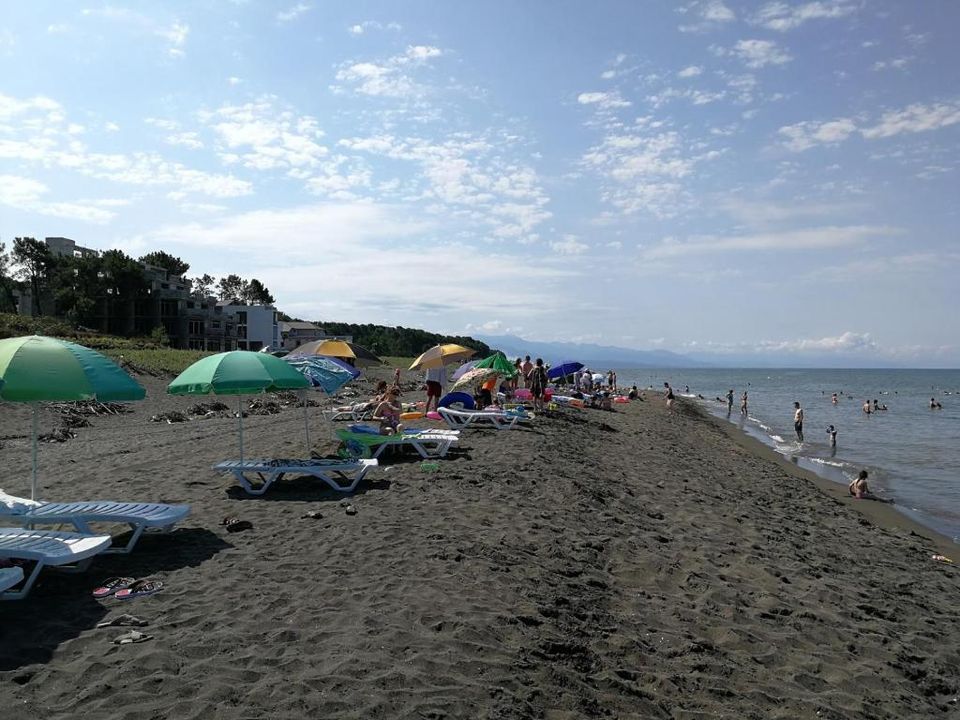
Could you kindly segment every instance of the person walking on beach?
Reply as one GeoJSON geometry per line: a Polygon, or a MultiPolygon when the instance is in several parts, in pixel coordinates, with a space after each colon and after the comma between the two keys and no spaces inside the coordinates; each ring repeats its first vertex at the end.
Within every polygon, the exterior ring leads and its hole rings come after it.
{"type": "Polygon", "coordinates": [[[426,373],[426,383],[427,399],[424,411],[424,414],[431,411],[431,403],[432,401],[434,411],[438,409],[438,403],[443,391],[443,387],[446,382],[446,371],[444,366],[437,368],[428,369],[426,373]]]}
{"type": "Polygon", "coordinates": [[[799,402],[794,401],[794,406],[795,410],[794,417],[794,426],[798,441],[802,443],[804,441],[803,430],[803,422],[804,414],[799,402]]]}
{"type": "Polygon", "coordinates": [[[732,412],[732,408],[734,400],[734,393],[733,389],[729,389],[726,395],[727,404],[728,410],[728,415],[732,412]]]}
{"type": "Polygon", "coordinates": [[[747,416],[748,412],[748,393],[745,389],[742,395],[741,400],[740,411],[742,416],[747,416]]]}
{"type": "Polygon", "coordinates": [[[664,382],[666,403],[668,410],[672,408],[674,400],[674,393],[671,386],[670,386],[669,382],[664,382]]]}
{"type": "Polygon", "coordinates": [[[543,395],[548,383],[547,371],[541,358],[537,358],[536,362],[528,377],[528,382],[532,397],[535,411],[544,411],[543,395]]]}
{"type": "Polygon", "coordinates": [[[531,362],[530,356],[526,355],[524,361],[520,367],[521,373],[522,387],[528,388],[530,387],[529,376],[534,366],[531,362]]]}

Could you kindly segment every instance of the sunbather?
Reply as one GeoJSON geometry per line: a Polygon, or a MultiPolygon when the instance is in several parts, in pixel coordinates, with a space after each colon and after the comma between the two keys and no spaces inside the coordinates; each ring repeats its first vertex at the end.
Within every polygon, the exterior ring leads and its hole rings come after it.
{"type": "Polygon", "coordinates": [[[399,423],[400,416],[402,409],[398,398],[399,390],[395,387],[389,389],[384,397],[374,411],[373,420],[380,422],[380,430],[381,434],[392,434],[398,432],[402,429],[399,423]]]}

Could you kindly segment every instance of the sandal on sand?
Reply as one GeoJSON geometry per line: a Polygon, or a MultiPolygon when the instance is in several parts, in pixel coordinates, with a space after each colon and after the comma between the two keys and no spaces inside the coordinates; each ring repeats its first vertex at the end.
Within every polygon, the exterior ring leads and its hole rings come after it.
{"type": "Polygon", "coordinates": [[[148,625],[148,621],[129,614],[122,614],[115,617],[97,624],[96,627],[101,628],[121,626],[131,626],[140,627],[148,625]]]}
{"type": "Polygon", "coordinates": [[[129,588],[117,591],[115,595],[116,598],[125,600],[154,594],[163,588],[163,582],[156,580],[147,580],[139,580],[133,583],[129,588]]]}
{"type": "Polygon", "coordinates": [[[96,598],[101,598],[109,596],[121,590],[127,589],[135,582],[135,578],[125,577],[111,577],[103,582],[101,586],[93,590],[92,595],[96,598]]]}
{"type": "Polygon", "coordinates": [[[221,521],[221,525],[229,532],[237,532],[245,530],[252,529],[253,527],[252,523],[248,521],[242,520],[236,517],[231,517],[227,516],[221,521]]]}
{"type": "Polygon", "coordinates": [[[136,630],[132,630],[113,639],[113,643],[118,645],[138,643],[153,639],[153,636],[141,632],[136,630]]]}

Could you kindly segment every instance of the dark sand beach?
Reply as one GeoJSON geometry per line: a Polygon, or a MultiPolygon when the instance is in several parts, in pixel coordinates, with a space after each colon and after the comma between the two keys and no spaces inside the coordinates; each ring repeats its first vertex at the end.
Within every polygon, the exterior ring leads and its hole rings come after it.
{"type": "MultiPolygon", "coordinates": [[[[617,411],[563,411],[514,432],[468,430],[437,472],[423,472],[413,456],[383,463],[351,499],[358,513],[348,516],[339,496],[314,481],[281,482],[262,497],[250,498],[211,465],[237,454],[235,419],[199,419],[180,424],[150,423],[151,415],[197,402],[164,395],[165,379],[143,378],[149,398],[124,416],[97,417],[71,441],[40,446],[41,496],[56,500],[107,499],[191,503],[194,513],[172,535],[145,537],[133,555],[98,558],[85,575],[44,574],[27,601],[0,603],[0,717],[21,720],[195,718],[551,718],[947,718],[960,716],[959,568],[930,560],[956,547],[879,504],[850,499],[681,401],[670,414],[658,398],[617,406],[617,411]],[[167,587],[153,596],[126,602],[90,597],[98,581],[112,575],[160,578],[167,587]],[[148,620],[152,641],[121,647],[110,642],[127,628],[95,629],[97,622],[128,612],[148,620]],[[230,534],[218,524],[227,515],[250,521],[252,529],[230,534]]],[[[29,493],[29,409],[5,404],[0,415],[0,487],[13,494],[29,493]]],[[[303,412],[291,408],[278,415],[247,418],[247,456],[303,456],[303,412]]],[[[312,431],[320,438],[332,435],[315,408],[312,431]]],[[[45,409],[40,432],[52,428],[57,416],[45,409]]]]}

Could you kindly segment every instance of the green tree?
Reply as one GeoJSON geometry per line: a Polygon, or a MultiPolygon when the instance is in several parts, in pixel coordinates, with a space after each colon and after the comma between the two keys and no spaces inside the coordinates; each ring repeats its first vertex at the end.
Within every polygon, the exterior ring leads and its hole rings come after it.
{"type": "Polygon", "coordinates": [[[19,237],[14,240],[12,256],[13,263],[18,266],[17,276],[29,283],[32,295],[32,312],[33,316],[42,315],[42,295],[47,289],[49,274],[54,263],[54,259],[45,243],[29,237],[19,237]]]}
{"type": "Polygon", "coordinates": [[[0,242],[0,312],[12,313],[16,311],[16,304],[14,294],[15,281],[12,276],[11,259],[4,243],[0,242]]]}
{"type": "Polygon", "coordinates": [[[148,285],[143,268],[140,263],[119,250],[108,250],[101,255],[104,289],[114,300],[127,301],[134,299],[145,292],[148,285]]]}
{"type": "Polygon", "coordinates": [[[105,293],[105,278],[103,268],[103,260],[99,257],[66,257],[58,260],[51,278],[51,283],[54,293],[56,314],[63,317],[72,325],[93,325],[96,318],[96,312],[98,303],[105,293]]]}
{"type": "Polygon", "coordinates": [[[212,294],[214,290],[215,280],[211,275],[205,273],[201,276],[191,279],[192,295],[198,299],[204,299],[212,294]]]}
{"type": "Polygon", "coordinates": [[[231,274],[221,278],[217,286],[218,298],[222,301],[238,301],[242,303],[247,295],[247,281],[235,274],[231,274]]]}
{"type": "Polygon", "coordinates": [[[256,305],[272,305],[275,301],[268,289],[258,279],[254,278],[246,286],[246,290],[244,298],[247,304],[256,305]]]}
{"type": "Polygon", "coordinates": [[[154,251],[139,258],[140,262],[145,263],[166,269],[170,274],[178,276],[183,276],[188,272],[190,265],[178,257],[173,256],[163,251],[154,251]]]}

